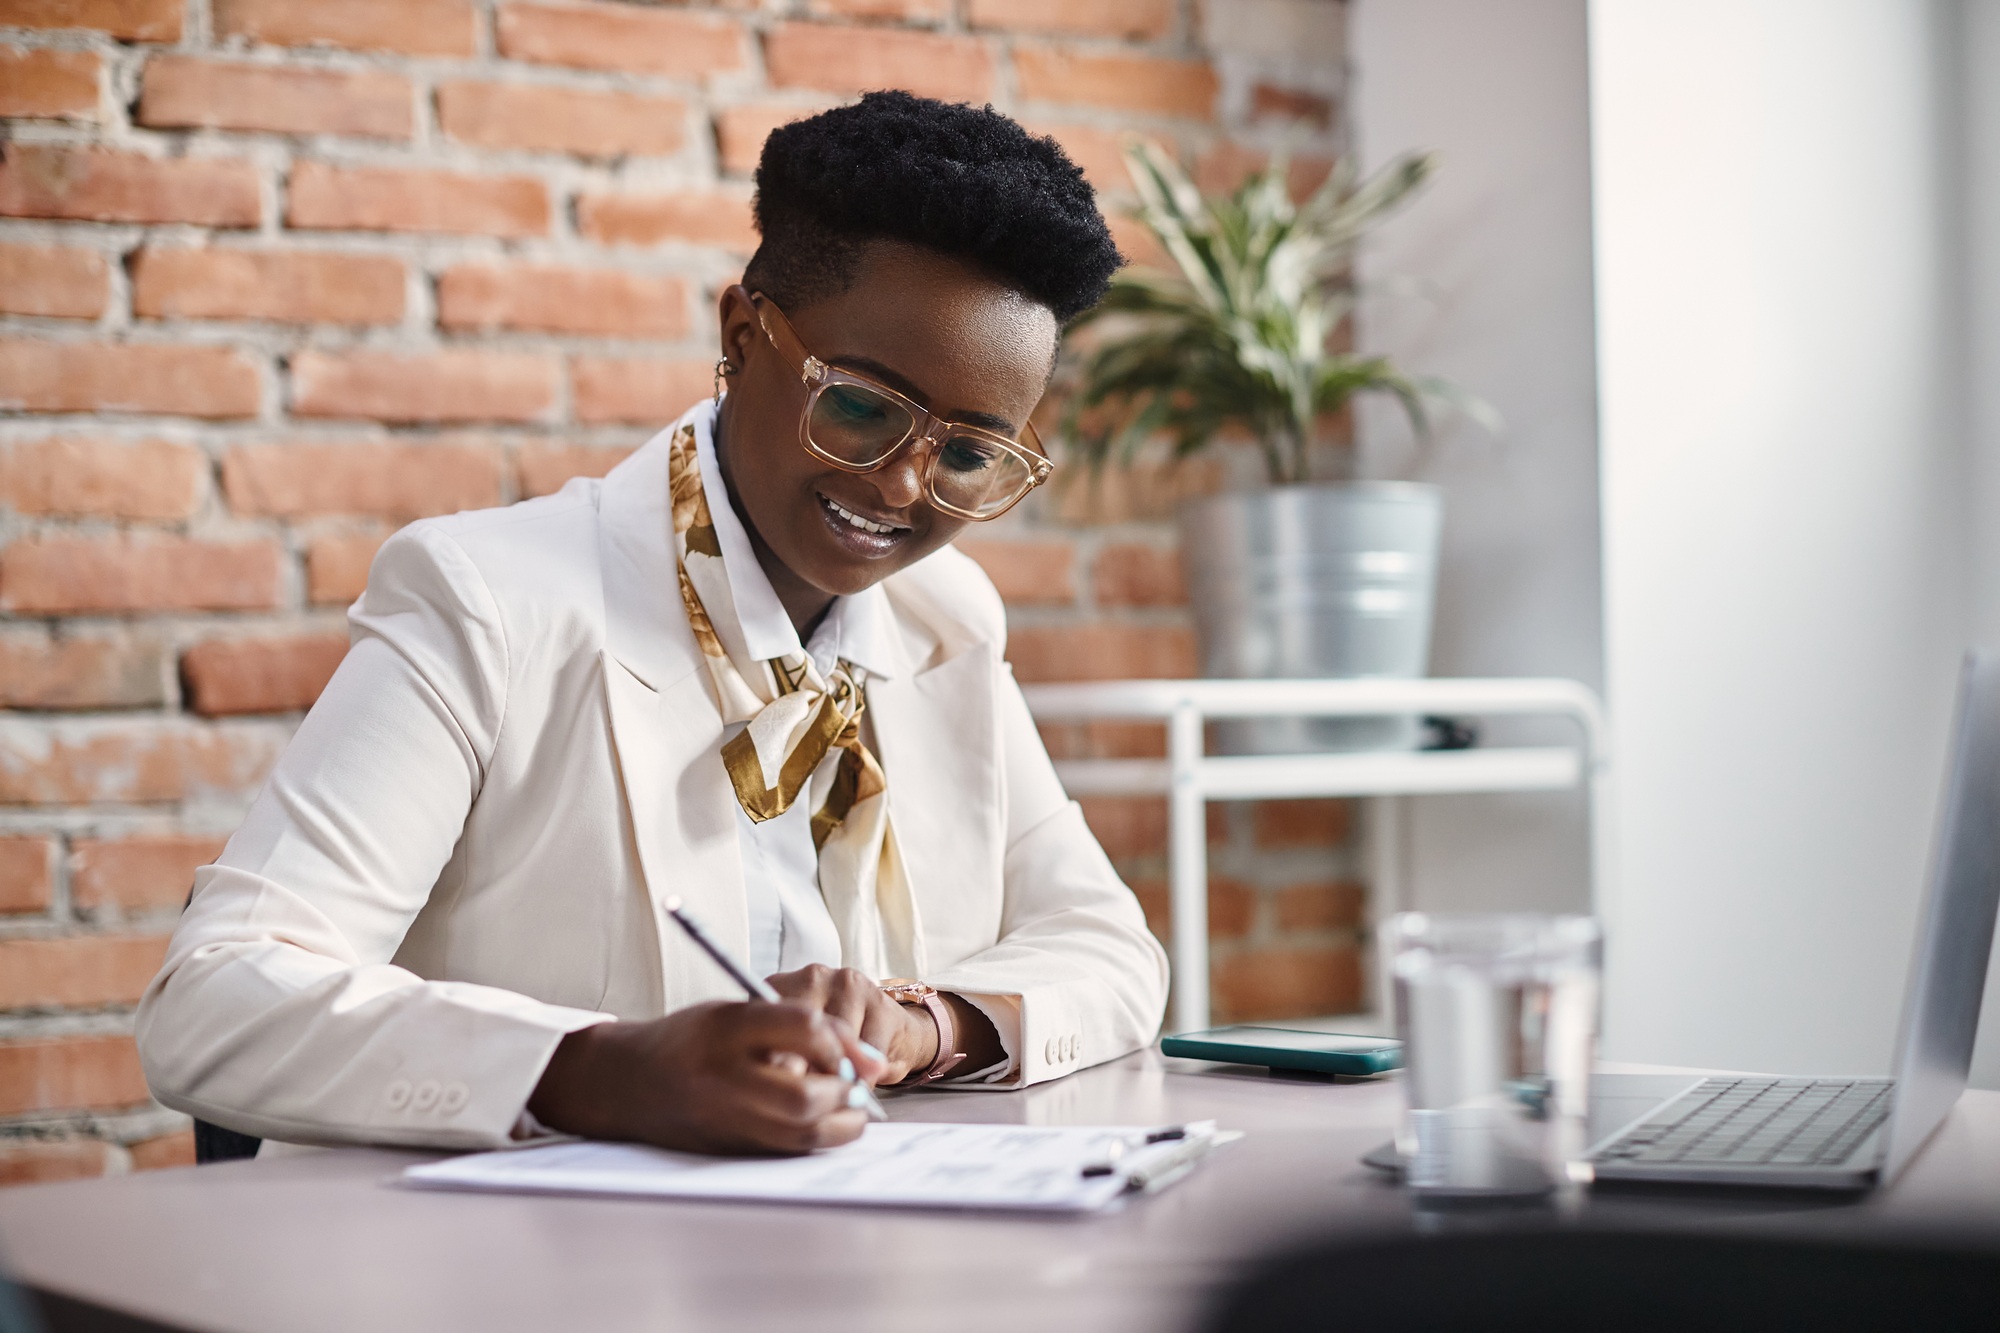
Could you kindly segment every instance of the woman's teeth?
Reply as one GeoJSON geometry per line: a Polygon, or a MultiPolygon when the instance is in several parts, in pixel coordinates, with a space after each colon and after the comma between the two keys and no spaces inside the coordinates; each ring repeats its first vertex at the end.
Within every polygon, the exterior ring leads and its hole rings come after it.
{"type": "Polygon", "coordinates": [[[831,511],[850,525],[868,532],[878,534],[890,534],[901,530],[894,526],[874,522],[850,511],[828,498],[821,496],[823,501],[831,511]]]}

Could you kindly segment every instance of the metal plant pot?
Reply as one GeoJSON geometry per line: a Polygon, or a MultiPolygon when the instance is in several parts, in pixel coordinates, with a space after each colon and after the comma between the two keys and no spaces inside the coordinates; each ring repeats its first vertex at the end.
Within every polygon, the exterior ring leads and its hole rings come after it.
{"type": "MultiPolygon", "coordinates": [[[[1204,676],[1223,678],[1419,677],[1427,670],[1441,514],[1441,491],[1419,483],[1362,482],[1324,485],[1289,485],[1189,502],[1179,510],[1180,533],[1200,639],[1204,676]]],[[[1415,717],[1347,719],[1254,719],[1216,724],[1215,747],[1221,753],[1293,753],[1330,750],[1409,749],[1418,744],[1419,724],[1415,717]]]]}

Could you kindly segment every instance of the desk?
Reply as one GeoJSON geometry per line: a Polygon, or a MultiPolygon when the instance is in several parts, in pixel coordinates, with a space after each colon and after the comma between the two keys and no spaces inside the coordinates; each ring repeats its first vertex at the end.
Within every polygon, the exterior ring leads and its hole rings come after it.
{"type": "MultiPolygon", "coordinates": [[[[1417,1221],[1409,1196],[1356,1162],[1385,1138],[1399,1099],[1393,1081],[1331,1083],[1161,1057],[1150,1051],[1015,1094],[926,1092],[892,1099],[895,1117],[1038,1123],[1155,1122],[1212,1117],[1249,1133],[1176,1187],[1108,1216],[1057,1220],[708,1204],[426,1193],[389,1187],[390,1175],[427,1154],[350,1150],[0,1191],[0,1244],[18,1277],[45,1288],[193,1329],[304,1333],[593,1330],[974,1331],[1050,1333],[1189,1329],[1207,1292],[1260,1251],[1313,1228],[1408,1229],[1417,1221]]],[[[1615,1220],[1758,1227],[1955,1219],[2000,1235],[2000,1094],[1973,1092],[1896,1187],[1855,1203],[1784,1197],[1616,1195],[1592,1199],[1590,1212],[1615,1220]]]]}

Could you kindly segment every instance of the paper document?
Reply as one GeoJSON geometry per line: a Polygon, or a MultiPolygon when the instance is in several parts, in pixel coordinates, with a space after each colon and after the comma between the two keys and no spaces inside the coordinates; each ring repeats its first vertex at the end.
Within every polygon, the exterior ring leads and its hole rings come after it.
{"type": "Polygon", "coordinates": [[[855,1143],[802,1157],[749,1159],[711,1157],[626,1144],[579,1142],[467,1155],[405,1170],[405,1183],[428,1188],[954,1209],[1086,1212],[1102,1209],[1127,1192],[1160,1188],[1183,1174],[1212,1147],[1241,1135],[1217,1133],[1212,1121],[1169,1127],[1041,1126],[897,1122],[870,1124],[855,1143]]]}

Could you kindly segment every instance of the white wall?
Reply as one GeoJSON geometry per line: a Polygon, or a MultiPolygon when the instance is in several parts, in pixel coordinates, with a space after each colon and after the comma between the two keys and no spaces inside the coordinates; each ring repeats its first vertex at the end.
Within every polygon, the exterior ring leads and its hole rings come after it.
{"type": "MultiPolygon", "coordinates": [[[[1955,80],[1962,126],[1955,177],[1961,184],[1962,225],[1959,234],[1965,266],[1963,325],[1966,439],[1972,476],[1966,492],[1972,508],[1972,638],[1986,647],[2000,647],[2000,0],[1968,0],[1962,6],[1953,48],[1961,54],[1955,80]]],[[[2000,954],[1989,972],[1984,1021],[1974,1063],[1974,1083],[2000,1089],[2000,954]]]]}
{"type": "Polygon", "coordinates": [[[1955,310],[1947,292],[1948,192],[1944,10],[1918,0],[1592,0],[1591,17],[1608,690],[1619,741],[1621,910],[1612,942],[1607,1049],[1612,1056],[1782,1071],[1887,1067],[1941,769],[1955,661],[1971,626],[1967,494],[1953,417],[1955,310]]]}
{"type": "MultiPolygon", "coordinates": [[[[1374,475],[1407,475],[1443,486],[1446,507],[1433,673],[1441,675],[1558,675],[1599,686],[1602,680],[1585,0],[1353,0],[1349,7],[1350,107],[1362,160],[1373,165],[1412,148],[1438,152],[1438,175],[1406,213],[1388,223],[1362,256],[1365,281],[1420,280],[1423,299],[1392,296],[1363,308],[1361,346],[1393,353],[1411,370],[1448,377],[1492,403],[1507,421],[1502,440],[1465,421],[1446,427],[1428,458],[1414,459],[1400,413],[1378,403],[1360,415],[1365,467],[1374,475]]],[[[1569,795],[1424,798],[1411,803],[1410,891],[1425,908],[1581,909],[1589,899],[1583,802],[1569,795]]]]}

